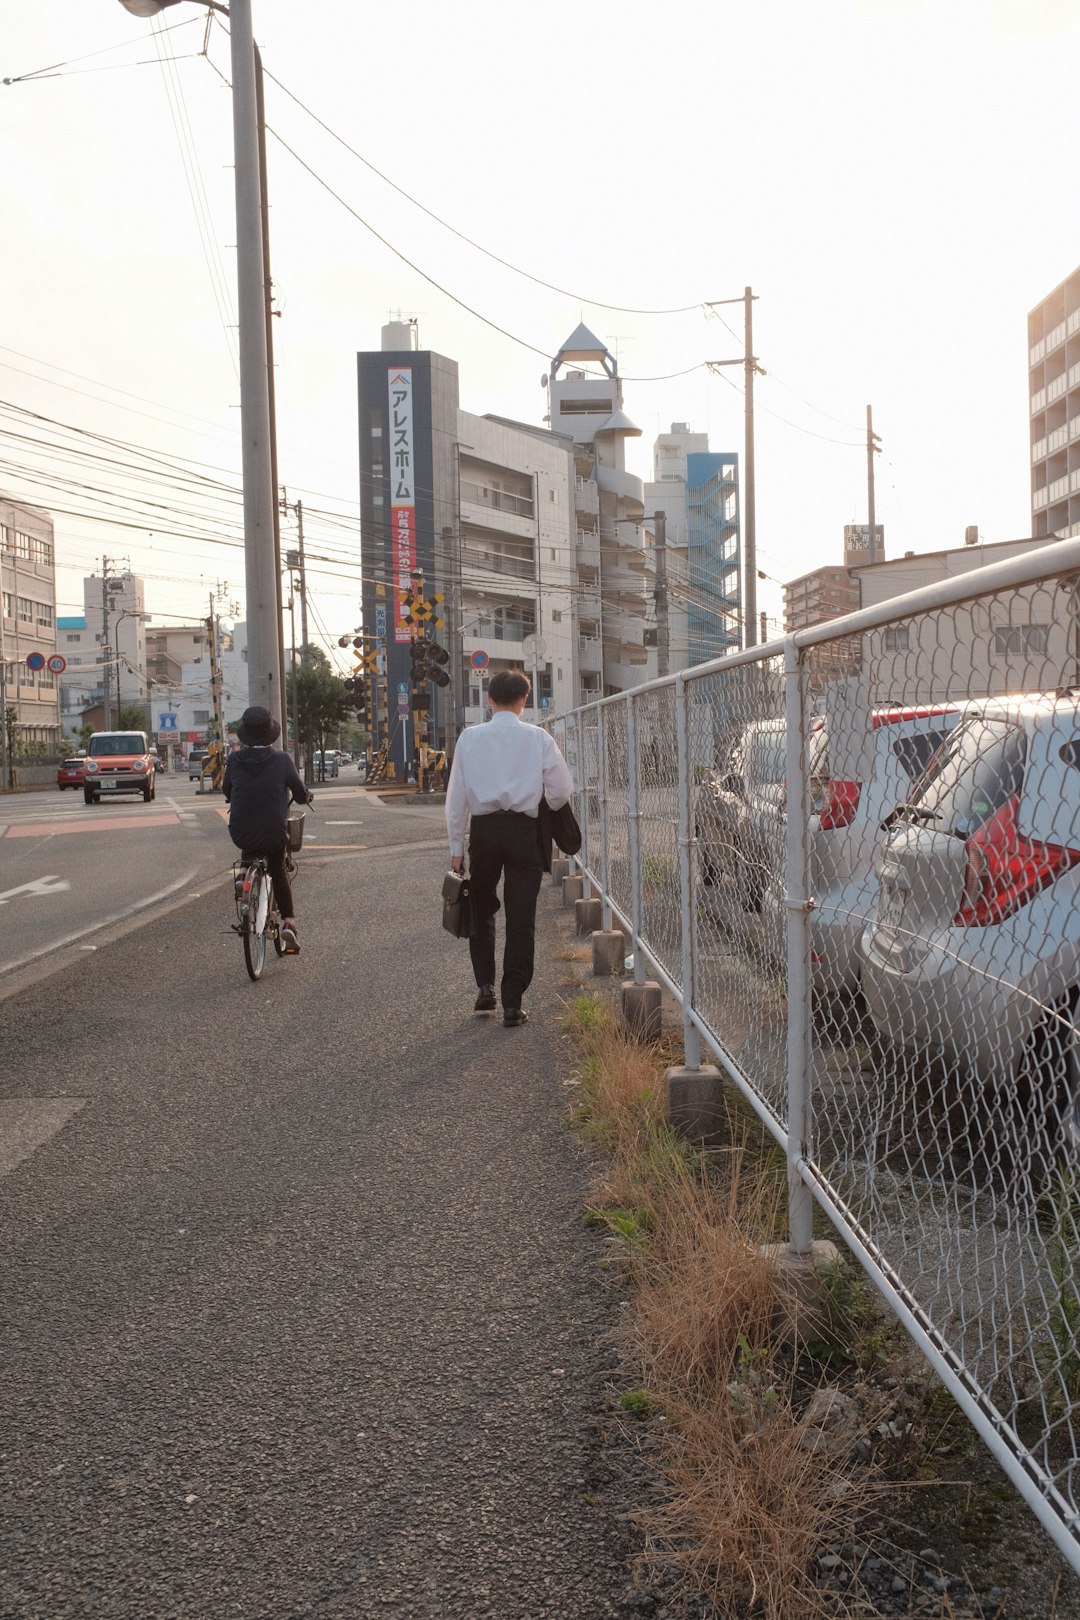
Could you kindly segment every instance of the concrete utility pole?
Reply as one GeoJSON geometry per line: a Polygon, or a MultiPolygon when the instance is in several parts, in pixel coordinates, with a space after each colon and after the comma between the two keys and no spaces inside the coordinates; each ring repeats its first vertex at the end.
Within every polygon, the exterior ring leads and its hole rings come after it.
{"type": "Polygon", "coordinates": [[[873,432],[872,421],[872,407],[868,404],[866,408],[867,436],[868,513],[869,532],[867,554],[868,561],[873,562],[879,560],[876,556],[876,526],[874,454],[880,452],[880,438],[873,432]]]}
{"type": "Polygon", "coordinates": [[[666,677],[669,673],[670,650],[668,606],[666,550],[666,513],[659,511],[653,514],[655,551],[655,584],[654,595],[657,623],[657,678],[666,677]]]}
{"type": "Polygon", "coordinates": [[[112,706],[111,657],[109,611],[109,583],[111,558],[102,557],[102,607],[103,619],[101,648],[103,664],[103,724],[105,730],[110,730],[112,725],[112,706]]]}

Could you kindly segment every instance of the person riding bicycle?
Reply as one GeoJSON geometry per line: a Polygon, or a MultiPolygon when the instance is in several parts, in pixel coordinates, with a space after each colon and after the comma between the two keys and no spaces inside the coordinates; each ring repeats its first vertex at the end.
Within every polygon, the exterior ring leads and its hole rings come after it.
{"type": "Polygon", "coordinates": [[[287,818],[290,801],[305,805],[313,801],[288,754],[271,747],[280,735],[280,726],[264,707],[248,707],[235,729],[242,747],[228,757],[223,786],[224,797],[229,805],[229,833],[244,862],[264,858],[272,880],[274,896],[282,921],[282,939],[287,954],[298,954],[300,950],[290,882],[286,870],[287,818]]]}

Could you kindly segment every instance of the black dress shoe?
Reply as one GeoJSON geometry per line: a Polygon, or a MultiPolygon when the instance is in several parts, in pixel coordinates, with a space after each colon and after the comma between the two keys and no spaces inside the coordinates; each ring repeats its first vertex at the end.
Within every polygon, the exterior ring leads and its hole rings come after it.
{"type": "Polygon", "coordinates": [[[485,1012],[494,1011],[497,1005],[494,985],[481,985],[474,1006],[474,1012],[485,1012]]]}
{"type": "Polygon", "coordinates": [[[504,1008],[504,1016],[503,1021],[504,1027],[512,1028],[525,1024],[529,1021],[529,1013],[521,1007],[504,1008]]]}

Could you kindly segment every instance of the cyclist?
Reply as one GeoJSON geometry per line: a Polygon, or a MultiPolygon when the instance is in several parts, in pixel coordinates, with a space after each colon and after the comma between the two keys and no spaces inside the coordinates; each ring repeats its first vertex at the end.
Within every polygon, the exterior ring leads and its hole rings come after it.
{"type": "Polygon", "coordinates": [[[290,803],[308,804],[313,801],[288,754],[271,747],[280,735],[280,726],[264,707],[248,707],[235,729],[242,747],[228,757],[223,786],[224,797],[229,805],[229,834],[245,862],[264,857],[271,876],[275,900],[282,919],[282,938],[286,954],[299,954],[300,949],[291,888],[286,870],[287,816],[290,803]]]}

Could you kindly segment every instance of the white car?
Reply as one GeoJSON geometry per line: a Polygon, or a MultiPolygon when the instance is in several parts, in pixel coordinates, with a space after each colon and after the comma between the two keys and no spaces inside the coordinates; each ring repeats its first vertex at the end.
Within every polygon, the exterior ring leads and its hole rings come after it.
{"type": "Polygon", "coordinates": [[[313,756],[313,770],[317,780],[325,780],[337,777],[339,773],[338,759],[336,752],[328,751],[324,754],[316,751],[313,756]]]}
{"type": "Polygon", "coordinates": [[[1077,1047],[1080,986],[1080,694],[1035,694],[979,701],[951,734],[907,803],[878,856],[879,891],[863,941],[862,987],[874,1025],[884,1045],[940,1057],[954,1075],[974,1077],[983,1096],[1016,1099],[1029,1119],[1042,1118],[1055,1152],[1065,1139],[1080,1147],[1080,1068],[1077,1047]]]}

